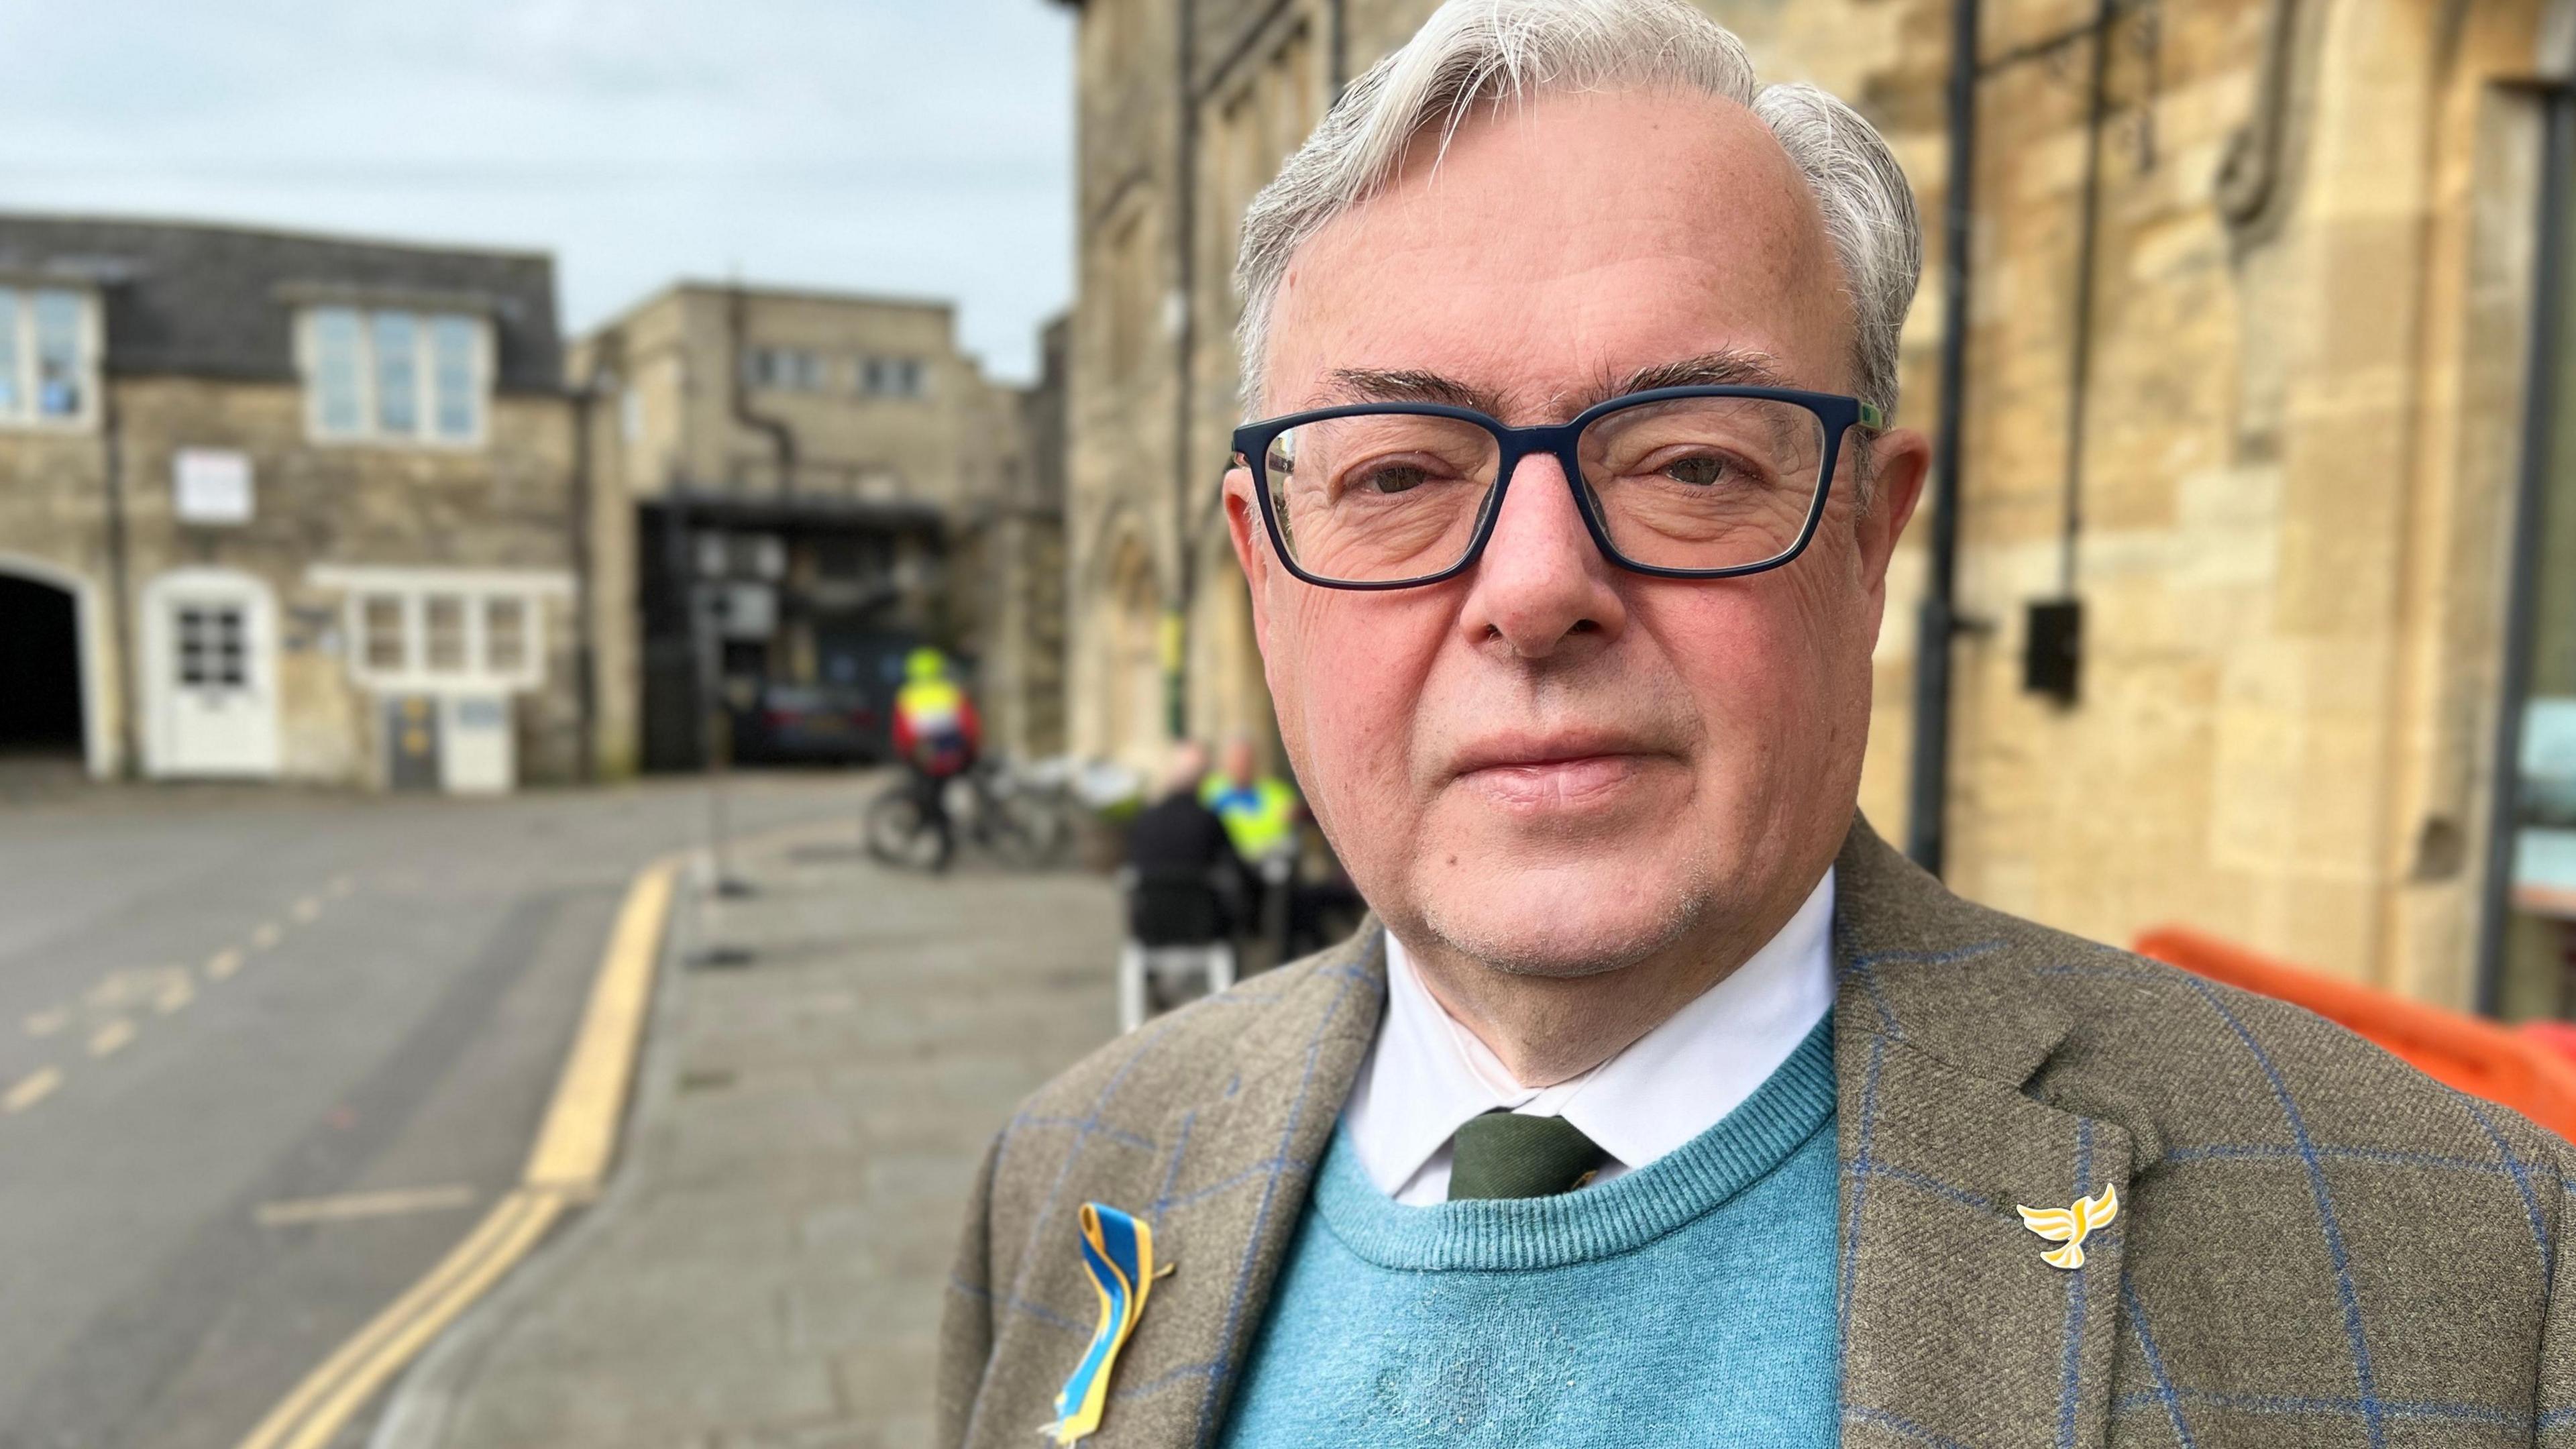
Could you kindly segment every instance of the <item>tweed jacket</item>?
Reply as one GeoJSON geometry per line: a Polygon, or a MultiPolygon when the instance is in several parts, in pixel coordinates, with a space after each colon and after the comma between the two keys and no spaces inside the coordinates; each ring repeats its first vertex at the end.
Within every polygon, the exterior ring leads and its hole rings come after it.
{"type": "MultiPolygon", "coordinates": [[[[2576,1303],[2557,1252],[2569,1215],[2568,1144],[2511,1113],[2450,1090],[2315,1015],[1958,900],[1856,822],[1838,860],[1836,1047],[1843,1442],[1863,1446],[2576,1445],[2576,1303]],[[2107,1185],[2119,1190],[2119,1217],[2085,1242],[2081,1269],[2051,1267],[2014,1206],[2064,1206],[2107,1185]]],[[[1338,1113],[1373,1037],[1384,994],[1382,938],[1373,924],[1338,949],[1240,985],[1120,1038],[1033,1096],[993,1143],[970,1203],[947,1299],[938,1394],[942,1444],[1027,1446],[1092,1335],[1097,1301],[1077,1257],[1077,1208],[1098,1200],[1148,1219],[1174,1274],[1157,1285],[1111,1382],[1101,1449],[1214,1443],[1338,1113]]]]}

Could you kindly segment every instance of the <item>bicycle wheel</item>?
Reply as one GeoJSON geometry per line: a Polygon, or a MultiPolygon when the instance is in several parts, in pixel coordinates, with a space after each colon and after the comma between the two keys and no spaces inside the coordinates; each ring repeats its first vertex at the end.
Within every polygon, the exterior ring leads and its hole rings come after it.
{"type": "Polygon", "coordinates": [[[1025,843],[1026,864],[1034,869],[1060,865],[1070,853],[1074,840],[1074,824],[1062,801],[1049,795],[1031,792],[1014,797],[1012,814],[1025,843]]]}
{"type": "Polygon", "coordinates": [[[908,786],[885,792],[869,805],[863,817],[863,842],[869,854],[881,863],[905,869],[928,870],[936,867],[941,847],[937,835],[924,818],[918,799],[908,786]]]}
{"type": "Polygon", "coordinates": [[[977,801],[979,839],[1003,865],[1020,869],[1042,868],[1057,863],[1070,838],[1069,827],[1042,800],[1024,791],[981,791],[977,801]]]}

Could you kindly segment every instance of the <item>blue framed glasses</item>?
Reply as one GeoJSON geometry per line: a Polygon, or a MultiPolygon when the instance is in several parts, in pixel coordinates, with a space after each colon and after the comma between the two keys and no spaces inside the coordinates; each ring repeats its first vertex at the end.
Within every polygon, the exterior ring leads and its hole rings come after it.
{"type": "Polygon", "coordinates": [[[1313,585],[1349,589],[1392,589],[1440,583],[1473,565],[1489,540],[1516,467],[1526,457],[1543,454],[1559,461],[1590,535],[1608,560],[1637,573],[1676,578],[1730,578],[1786,565],[1808,545],[1823,514],[1844,436],[1855,426],[1883,427],[1880,410],[1853,397],[1768,387],[1684,386],[1641,391],[1601,402],[1562,425],[1516,429],[1475,410],[1430,403],[1364,403],[1298,413],[1244,425],[1232,435],[1238,463],[1248,468],[1269,538],[1291,575],[1313,585]]]}

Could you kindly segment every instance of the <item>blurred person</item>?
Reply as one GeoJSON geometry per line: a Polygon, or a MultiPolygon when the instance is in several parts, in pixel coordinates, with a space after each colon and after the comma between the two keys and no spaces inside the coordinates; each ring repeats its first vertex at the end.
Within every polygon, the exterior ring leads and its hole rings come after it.
{"type": "Polygon", "coordinates": [[[1293,785],[1260,770],[1257,748],[1249,735],[1238,733],[1226,742],[1223,773],[1206,775],[1198,798],[1222,820],[1238,854],[1246,861],[1257,863],[1295,851],[1296,827],[1302,803],[1293,785]]]}
{"type": "Polygon", "coordinates": [[[1209,751],[1197,741],[1185,740],[1175,746],[1172,762],[1161,783],[1162,796],[1137,815],[1127,832],[1126,863],[1137,883],[1130,904],[1130,932],[1140,943],[1150,946],[1198,944],[1224,939],[1246,925],[1247,873],[1222,819],[1201,800],[1201,785],[1209,770],[1209,751]]]}
{"type": "Polygon", "coordinates": [[[1240,256],[1247,411],[1224,499],[1287,752],[1318,821],[1376,914],[1351,941],[1118,1040],[1035,1095],[995,1145],[970,1203],[943,1327],[942,1440],[1007,1445],[1038,1424],[1130,1445],[2173,1444],[2556,1442],[2576,1420],[2576,1290],[2566,1283],[2569,1146],[2303,1012],[1960,900],[1884,844],[1855,810],[1889,562],[1926,475],[1927,440],[1893,424],[1899,332],[1920,270],[1917,210],[1894,156],[1861,116],[1811,85],[1757,85],[1740,42],[1681,0],[1452,0],[1347,91],[1248,211],[1240,256]],[[1090,1237],[1137,1275],[1112,1283],[1090,1237]]]}
{"type": "Polygon", "coordinates": [[[954,677],[952,666],[942,651],[926,646],[913,650],[906,658],[906,679],[895,697],[892,728],[894,749],[909,771],[922,827],[935,831],[938,846],[934,869],[945,871],[955,855],[954,827],[945,802],[948,783],[974,765],[980,751],[981,723],[971,698],[954,677]]]}

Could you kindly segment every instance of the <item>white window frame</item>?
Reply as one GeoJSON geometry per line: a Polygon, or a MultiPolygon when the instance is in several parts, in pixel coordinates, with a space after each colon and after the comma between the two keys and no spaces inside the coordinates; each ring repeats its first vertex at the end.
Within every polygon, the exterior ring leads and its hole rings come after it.
{"type": "Polygon", "coordinates": [[[299,311],[296,326],[297,361],[304,388],[307,438],[318,444],[384,446],[453,451],[479,450],[488,444],[497,370],[495,330],[489,317],[466,311],[327,303],[306,306],[299,311]],[[411,318],[415,432],[388,432],[379,426],[376,324],[379,316],[398,312],[411,318]],[[342,311],[357,319],[356,399],[359,425],[347,430],[331,428],[324,417],[318,329],[322,315],[342,311]],[[473,401],[472,427],[467,436],[453,437],[439,434],[436,334],[441,321],[464,321],[473,331],[469,393],[473,401]]]}
{"type": "Polygon", "coordinates": [[[0,280],[0,293],[8,293],[14,303],[5,321],[14,322],[13,344],[15,404],[0,407],[0,429],[68,432],[95,431],[100,415],[104,339],[102,309],[95,288],[42,280],[26,282],[0,280]],[[48,416],[39,411],[37,399],[41,368],[37,347],[36,298],[45,293],[68,294],[75,299],[79,314],[77,337],[80,406],[73,414],[48,416]]]}
{"type": "Polygon", "coordinates": [[[548,648],[547,600],[572,597],[570,578],[552,572],[316,565],[309,573],[316,585],[346,589],[343,611],[347,661],[352,679],[366,689],[388,693],[477,694],[526,692],[543,686],[548,648]],[[428,659],[428,600],[434,596],[459,598],[463,605],[464,656],[462,669],[432,669],[428,659]],[[401,663],[393,668],[378,667],[369,657],[365,604],[380,597],[400,601],[401,663]],[[514,601],[520,609],[522,658],[516,668],[492,668],[488,640],[490,608],[495,600],[514,601]]]}

